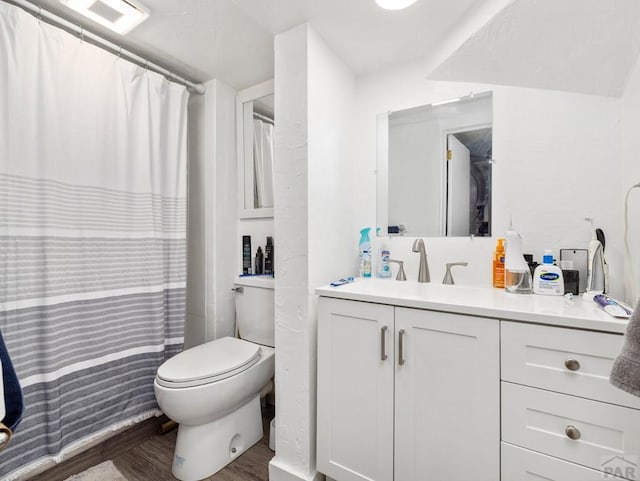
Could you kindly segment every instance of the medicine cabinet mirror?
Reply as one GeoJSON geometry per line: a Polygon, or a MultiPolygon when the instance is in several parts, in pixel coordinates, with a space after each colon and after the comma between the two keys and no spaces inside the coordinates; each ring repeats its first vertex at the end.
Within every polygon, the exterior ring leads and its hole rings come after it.
{"type": "Polygon", "coordinates": [[[491,236],[492,133],[492,93],[486,92],[449,101],[381,114],[377,120],[377,224],[381,233],[400,234],[411,236],[491,236]]]}
{"type": "Polygon", "coordinates": [[[239,218],[266,218],[273,217],[274,195],[273,173],[274,161],[274,145],[273,141],[274,115],[274,98],[273,81],[269,81],[239,92],[237,99],[238,185],[239,199],[239,218]]]}

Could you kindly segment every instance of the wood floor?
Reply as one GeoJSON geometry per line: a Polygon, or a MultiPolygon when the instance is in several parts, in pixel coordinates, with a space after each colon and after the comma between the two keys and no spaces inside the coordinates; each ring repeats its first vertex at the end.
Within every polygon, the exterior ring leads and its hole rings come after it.
{"type": "MultiPolygon", "coordinates": [[[[69,460],[31,479],[31,481],[63,481],[70,476],[81,472],[106,460],[111,460],[124,476],[130,481],[176,481],[170,471],[177,433],[177,429],[163,435],[158,434],[160,420],[152,419],[140,424],[69,460]]],[[[268,463],[275,454],[268,448],[269,430],[269,422],[274,416],[273,407],[269,406],[263,412],[264,438],[233,462],[217,473],[205,480],[210,481],[268,481],[268,463]]]]}

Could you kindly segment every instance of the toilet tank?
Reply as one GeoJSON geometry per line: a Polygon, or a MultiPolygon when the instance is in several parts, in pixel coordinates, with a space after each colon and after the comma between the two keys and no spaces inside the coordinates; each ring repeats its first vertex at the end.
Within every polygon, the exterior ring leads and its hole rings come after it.
{"type": "Polygon", "coordinates": [[[275,347],[274,336],[275,325],[274,308],[274,281],[272,277],[255,276],[237,277],[235,284],[235,294],[236,320],[239,334],[242,339],[271,347],[275,347]]]}

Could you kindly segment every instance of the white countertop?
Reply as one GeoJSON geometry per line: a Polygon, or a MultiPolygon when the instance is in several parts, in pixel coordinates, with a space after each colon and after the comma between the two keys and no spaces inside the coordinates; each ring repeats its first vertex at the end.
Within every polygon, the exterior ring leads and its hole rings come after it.
{"type": "Polygon", "coordinates": [[[363,279],[357,278],[354,282],[337,287],[325,286],[316,289],[315,293],[320,296],[439,311],[509,320],[624,334],[629,320],[614,318],[603,311],[593,302],[576,295],[573,301],[569,301],[562,296],[554,296],[510,294],[501,289],[455,285],[451,286],[432,283],[420,283],[413,281],[399,281],[383,279],[363,279]]]}

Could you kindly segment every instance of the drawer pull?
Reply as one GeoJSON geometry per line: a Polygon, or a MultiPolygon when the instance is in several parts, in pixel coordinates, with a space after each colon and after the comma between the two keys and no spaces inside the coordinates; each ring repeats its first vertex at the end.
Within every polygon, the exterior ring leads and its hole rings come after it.
{"type": "Polygon", "coordinates": [[[564,364],[567,369],[571,371],[577,371],[581,368],[579,361],[575,359],[567,359],[564,364]]]}
{"type": "Polygon", "coordinates": [[[573,440],[577,440],[581,438],[581,433],[576,427],[572,425],[568,425],[565,430],[565,435],[566,433],[567,437],[573,440]]]}

